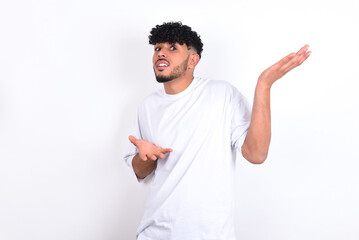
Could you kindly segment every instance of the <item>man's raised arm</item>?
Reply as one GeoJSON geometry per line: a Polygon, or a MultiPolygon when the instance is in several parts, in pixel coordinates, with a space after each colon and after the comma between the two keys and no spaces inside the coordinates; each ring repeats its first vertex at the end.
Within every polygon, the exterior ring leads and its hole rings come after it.
{"type": "Polygon", "coordinates": [[[310,56],[311,52],[307,50],[310,46],[306,45],[296,53],[292,53],[282,59],[278,62],[267,69],[259,76],[255,92],[255,93],[250,126],[245,140],[242,146],[242,155],[250,162],[256,164],[263,163],[267,157],[271,136],[271,126],[270,103],[270,91],[272,84],[294,68],[300,65],[310,56]]]}

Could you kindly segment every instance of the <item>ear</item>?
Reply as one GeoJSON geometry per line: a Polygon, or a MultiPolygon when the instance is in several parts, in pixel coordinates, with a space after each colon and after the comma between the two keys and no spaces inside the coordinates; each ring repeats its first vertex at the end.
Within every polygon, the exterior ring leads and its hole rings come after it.
{"type": "Polygon", "coordinates": [[[194,69],[198,63],[200,59],[199,55],[196,53],[192,53],[190,56],[188,68],[190,69],[194,69]]]}

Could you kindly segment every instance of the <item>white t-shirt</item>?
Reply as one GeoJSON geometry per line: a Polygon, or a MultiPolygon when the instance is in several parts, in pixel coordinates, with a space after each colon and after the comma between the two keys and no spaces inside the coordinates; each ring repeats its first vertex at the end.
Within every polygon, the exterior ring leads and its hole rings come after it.
{"type": "MultiPolygon", "coordinates": [[[[165,158],[157,160],[157,166],[153,173],[146,177],[150,183],[150,192],[147,202],[145,212],[137,232],[137,240],[198,240],[202,239],[211,240],[230,240],[235,239],[234,222],[234,170],[236,154],[236,148],[240,151],[250,123],[251,110],[248,102],[236,88],[224,81],[217,81],[195,78],[192,82],[184,91],[174,95],[169,95],[162,89],[145,98],[138,108],[135,128],[132,134],[137,138],[146,140],[158,146],[174,149],[165,158]]],[[[128,152],[125,157],[127,164],[132,167],[132,158],[138,152],[137,148],[130,143],[128,152]]]]}

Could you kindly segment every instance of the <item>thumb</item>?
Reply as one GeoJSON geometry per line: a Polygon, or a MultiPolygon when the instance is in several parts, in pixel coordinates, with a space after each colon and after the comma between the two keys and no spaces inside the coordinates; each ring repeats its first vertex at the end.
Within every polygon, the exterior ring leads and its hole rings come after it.
{"type": "Polygon", "coordinates": [[[136,146],[137,146],[137,141],[138,141],[134,136],[130,135],[129,138],[130,142],[136,146]]]}

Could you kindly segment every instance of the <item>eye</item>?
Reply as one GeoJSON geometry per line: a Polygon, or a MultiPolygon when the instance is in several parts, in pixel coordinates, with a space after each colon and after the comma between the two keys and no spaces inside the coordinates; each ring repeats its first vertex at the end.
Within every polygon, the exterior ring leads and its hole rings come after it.
{"type": "Polygon", "coordinates": [[[173,44],[170,48],[171,52],[172,51],[176,50],[175,44],[174,46],[173,44]]]}
{"type": "Polygon", "coordinates": [[[156,47],[155,50],[156,51],[160,51],[162,49],[160,47],[156,47]]]}

